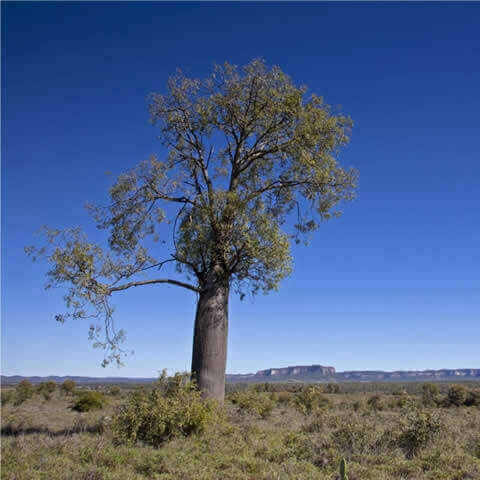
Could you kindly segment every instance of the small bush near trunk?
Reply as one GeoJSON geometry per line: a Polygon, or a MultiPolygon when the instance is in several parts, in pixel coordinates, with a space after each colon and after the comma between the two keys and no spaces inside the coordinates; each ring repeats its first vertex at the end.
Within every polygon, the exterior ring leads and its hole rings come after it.
{"type": "Polygon", "coordinates": [[[167,378],[164,372],[155,386],[151,391],[141,389],[131,394],[126,405],[121,406],[112,419],[112,427],[114,438],[117,443],[133,444],[139,440],[156,447],[171,438],[178,436],[186,436],[203,431],[209,422],[213,421],[214,402],[203,400],[194,382],[189,380],[186,375],[177,374],[173,377],[167,378]]]}

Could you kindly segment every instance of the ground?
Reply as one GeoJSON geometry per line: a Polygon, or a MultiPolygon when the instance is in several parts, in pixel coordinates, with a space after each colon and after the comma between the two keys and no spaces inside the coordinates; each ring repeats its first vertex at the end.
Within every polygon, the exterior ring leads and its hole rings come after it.
{"type": "MultiPolygon", "coordinates": [[[[64,394],[58,389],[49,397],[38,393],[17,406],[11,398],[2,405],[2,479],[9,480],[132,480],[136,479],[181,480],[271,480],[304,479],[333,480],[339,478],[339,464],[343,457],[347,460],[349,480],[421,480],[480,480],[480,406],[452,406],[445,403],[447,385],[443,385],[435,406],[424,407],[420,393],[421,384],[398,386],[340,384],[341,393],[320,393],[323,387],[301,393],[303,386],[257,386],[255,391],[249,386],[229,387],[224,413],[219,412],[203,433],[177,437],[167,441],[158,448],[143,444],[119,445],[115,443],[109,424],[119,405],[127,401],[129,392],[123,389],[114,395],[106,393],[108,404],[101,409],[80,413],[70,409],[78,396],[64,394]]],[[[466,390],[478,391],[479,384],[465,384],[466,390]]]]}

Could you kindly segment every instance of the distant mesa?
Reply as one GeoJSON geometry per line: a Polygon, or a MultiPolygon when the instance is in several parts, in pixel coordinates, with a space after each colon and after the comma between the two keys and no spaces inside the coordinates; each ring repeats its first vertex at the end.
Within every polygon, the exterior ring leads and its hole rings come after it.
{"type": "Polygon", "coordinates": [[[337,382],[356,381],[367,382],[423,381],[434,380],[472,380],[480,378],[480,369],[448,369],[416,371],[396,371],[390,372],[378,370],[366,371],[349,371],[337,372],[333,366],[311,365],[309,366],[292,366],[281,368],[272,368],[258,371],[254,374],[233,374],[227,375],[227,381],[234,382],[255,382],[284,381],[337,382]]]}
{"type": "MultiPolygon", "coordinates": [[[[382,382],[415,381],[443,381],[480,380],[480,369],[469,368],[463,369],[449,369],[414,371],[395,371],[391,372],[376,370],[336,372],[335,367],[318,365],[308,366],[291,366],[279,368],[271,368],[247,374],[227,374],[226,378],[228,382],[269,382],[292,381],[315,382],[382,382]]],[[[17,376],[1,376],[1,384],[16,384],[25,377],[33,383],[38,383],[53,379],[58,383],[70,378],[78,383],[153,383],[157,378],[106,377],[56,376],[41,377],[37,376],[17,376]]]]}
{"type": "Polygon", "coordinates": [[[283,368],[272,368],[264,370],[257,371],[256,376],[269,377],[277,376],[281,376],[312,375],[310,374],[318,375],[323,377],[330,376],[334,376],[336,372],[334,367],[318,365],[311,365],[309,366],[291,366],[283,368]]]}

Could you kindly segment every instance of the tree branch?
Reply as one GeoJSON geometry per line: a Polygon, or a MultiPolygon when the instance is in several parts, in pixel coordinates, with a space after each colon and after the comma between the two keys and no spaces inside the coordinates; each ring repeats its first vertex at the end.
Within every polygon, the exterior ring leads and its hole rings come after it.
{"type": "Polygon", "coordinates": [[[142,281],[136,282],[131,282],[124,285],[107,289],[107,293],[110,295],[112,292],[125,290],[129,288],[134,287],[152,284],[166,283],[171,284],[185,288],[194,291],[198,293],[201,291],[200,288],[194,286],[183,282],[171,279],[155,279],[153,280],[142,281]]]}

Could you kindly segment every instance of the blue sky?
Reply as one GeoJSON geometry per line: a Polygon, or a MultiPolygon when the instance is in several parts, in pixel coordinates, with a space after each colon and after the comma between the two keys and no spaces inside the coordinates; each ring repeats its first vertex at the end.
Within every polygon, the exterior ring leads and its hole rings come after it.
{"type": "Polygon", "coordinates": [[[299,84],[304,84],[352,117],[355,124],[351,143],[341,155],[342,163],[360,171],[358,199],[344,208],[344,216],[321,226],[310,247],[294,247],[295,270],[276,293],[242,301],[231,299],[227,370],[233,374],[296,364],[331,364],[339,370],[366,369],[412,369],[480,367],[480,292],[479,285],[480,251],[479,141],[480,123],[480,4],[476,3],[211,3],[132,3],[2,2],[2,374],[36,375],[155,376],[160,369],[185,370],[190,366],[195,295],[185,290],[161,285],[135,289],[116,298],[116,323],[127,330],[127,348],[135,351],[123,369],[99,367],[104,354],[92,348],[87,338],[88,322],[55,323],[54,315],[63,311],[62,291],[43,291],[46,264],[32,264],[22,249],[40,240],[34,234],[43,224],[58,228],[79,225],[101,242],[83,205],[88,201],[103,205],[114,177],[161,150],[156,129],[149,124],[147,95],[164,92],[167,79],[178,67],[191,76],[206,77],[214,63],[232,62],[241,66],[257,56],[279,66],[299,84]]]}

